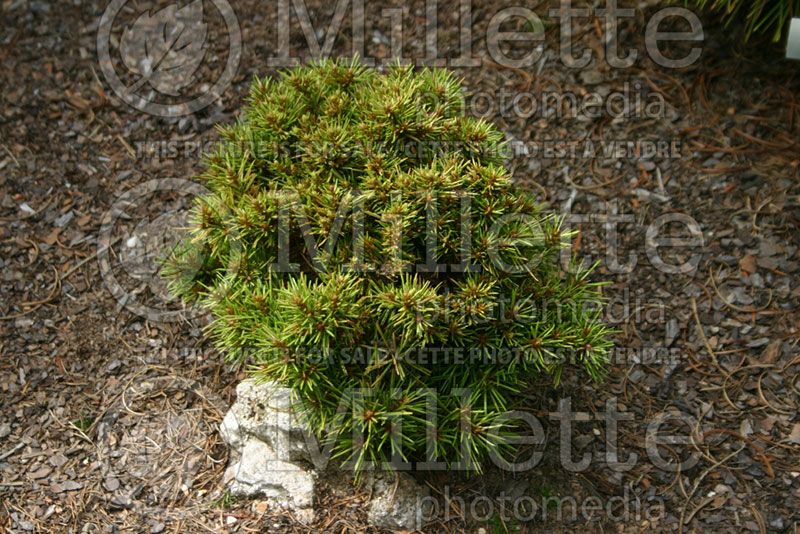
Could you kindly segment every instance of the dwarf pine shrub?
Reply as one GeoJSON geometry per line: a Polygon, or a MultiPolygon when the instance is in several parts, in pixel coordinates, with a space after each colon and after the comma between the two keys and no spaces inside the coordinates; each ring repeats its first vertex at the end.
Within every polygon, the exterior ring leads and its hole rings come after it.
{"type": "Polygon", "coordinates": [[[753,34],[763,34],[771,36],[772,42],[778,42],[788,23],[791,18],[800,14],[800,0],[683,0],[684,6],[699,10],[721,15],[726,27],[736,20],[743,20],[745,28],[745,40],[749,40],[753,34]]]}
{"type": "Polygon", "coordinates": [[[352,62],[327,62],[286,72],[277,80],[255,79],[241,122],[219,128],[221,140],[201,178],[211,193],[195,201],[191,238],[172,251],[165,270],[176,293],[210,308],[215,319],[209,328],[219,348],[232,360],[246,361],[253,376],[282,383],[293,390],[314,433],[333,444],[334,457],[360,471],[373,462],[434,461],[475,470],[487,452],[500,453],[518,429],[510,412],[533,379],[549,373],[557,382],[565,365],[582,367],[592,378],[600,377],[610,346],[607,329],[599,320],[599,285],[589,280],[589,270],[573,263],[564,271],[558,259],[568,237],[559,218],[542,212],[529,194],[514,187],[505,168],[503,135],[488,122],[465,117],[461,86],[447,71],[394,66],[383,75],[352,62]]]}

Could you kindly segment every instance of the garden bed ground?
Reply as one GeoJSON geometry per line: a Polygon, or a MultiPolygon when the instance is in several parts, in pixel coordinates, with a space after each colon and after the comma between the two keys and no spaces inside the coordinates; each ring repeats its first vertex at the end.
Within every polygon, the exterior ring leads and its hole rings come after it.
{"type": "MultiPolygon", "coordinates": [[[[541,72],[505,68],[487,59],[480,68],[456,69],[470,91],[499,95],[635,91],[664,102],[663,114],[584,120],[567,116],[489,116],[512,140],[577,147],[577,153],[519,153],[510,161],[514,176],[580,232],[572,244],[577,256],[602,261],[595,276],[613,281],[606,289],[618,327],[616,360],[607,382],[586,387],[570,378],[556,391],[543,382],[525,393],[525,406],[540,416],[549,437],[542,463],[517,477],[496,470],[475,478],[437,474],[423,478],[441,502],[465,508],[482,496],[497,498],[501,488],[537,499],[549,496],[608,502],[615,496],[642,500],[641,513],[610,510],[528,522],[494,516],[487,521],[433,520],[425,531],[556,532],[580,529],[591,532],[798,532],[800,435],[798,382],[800,165],[797,65],[782,62],[781,51],[764,42],[743,47],[736,32],[707,22],[700,60],[685,70],[662,69],[648,58],[641,36],[648,9],[622,24],[621,44],[640,51],[634,68],[612,69],[603,61],[605,29],[602,19],[575,20],[575,41],[591,50],[596,60],[584,70],[568,69],[555,60],[557,33],[549,30],[541,72]],[[589,450],[597,458],[586,471],[568,473],[558,459],[558,421],[546,416],[567,395],[576,411],[598,413],[612,396],[631,417],[620,426],[620,456],[637,453],[639,460],[629,472],[617,473],[602,463],[604,425],[596,420],[575,424],[573,458],[589,450]],[[697,419],[694,441],[660,449],[665,457],[698,455],[696,466],[671,473],[653,466],[644,447],[647,426],[669,408],[697,419]],[[648,226],[671,212],[683,214],[700,224],[703,243],[697,248],[657,249],[666,264],[679,264],[699,253],[697,269],[687,274],[664,273],[648,256],[648,226]],[[603,154],[603,141],[671,142],[676,151],[643,159],[634,154],[603,154]],[[637,260],[628,272],[615,272],[607,252],[624,263],[637,260]],[[618,217],[616,243],[609,239],[607,217],[618,217]],[[584,155],[587,139],[596,146],[595,158],[584,155]]],[[[180,190],[162,191],[141,198],[105,229],[103,219],[124,191],[154,179],[189,178],[201,170],[201,159],[185,151],[215,137],[214,123],[234,120],[253,75],[274,75],[267,62],[277,39],[276,11],[252,0],[235,3],[244,46],[238,73],[219,102],[185,119],[161,119],[134,110],[115,96],[101,76],[95,49],[98,23],[105,3],[3,0],[0,33],[0,242],[0,488],[0,532],[366,532],[364,494],[334,480],[321,484],[317,522],[309,528],[251,502],[235,502],[219,485],[227,454],[214,430],[244,373],[230,369],[202,336],[205,317],[164,323],[131,313],[132,302],[160,307],[159,290],[136,255],[156,250],[166,217],[186,205],[180,190]],[[112,278],[123,291],[120,300],[107,288],[112,278]],[[179,150],[168,155],[160,142],[172,141],[179,150]]],[[[440,1],[439,56],[458,55],[457,2],[440,1]]],[[[387,57],[390,18],[367,6],[367,56],[387,57]]],[[[424,57],[424,3],[411,2],[406,24],[405,55],[424,57]]],[[[473,54],[488,59],[482,36],[493,13],[508,3],[473,0],[473,54]]],[[[306,3],[318,28],[328,24],[336,5],[312,0],[306,3]]],[[[300,58],[309,56],[300,30],[294,28],[292,44],[300,58]]],[[[351,50],[347,30],[332,49],[336,56],[351,50]]],[[[205,63],[198,76],[212,76],[224,60],[205,63]]],[[[687,226],[674,223],[661,232],[687,235],[687,226]]],[[[685,424],[674,432],[687,437],[685,424]]]]}

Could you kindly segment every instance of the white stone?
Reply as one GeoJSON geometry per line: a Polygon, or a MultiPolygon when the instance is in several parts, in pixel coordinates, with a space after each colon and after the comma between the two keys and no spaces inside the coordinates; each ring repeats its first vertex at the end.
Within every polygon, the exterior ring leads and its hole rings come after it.
{"type": "MultiPolygon", "coordinates": [[[[260,384],[253,380],[245,380],[237,386],[237,398],[220,425],[220,435],[232,449],[225,479],[231,493],[239,497],[264,499],[258,505],[260,510],[273,509],[290,509],[301,522],[309,524],[314,521],[313,503],[316,477],[309,448],[313,438],[306,439],[306,429],[292,407],[290,390],[273,383],[260,384]]],[[[368,509],[368,520],[374,525],[390,529],[416,530],[422,527],[426,516],[426,506],[431,507],[428,488],[418,484],[406,473],[388,474],[377,472],[366,474],[365,481],[372,496],[368,509]]],[[[319,470],[324,469],[319,451],[314,452],[319,470]]],[[[349,475],[349,471],[339,471],[343,477],[349,475]]]]}
{"type": "Polygon", "coordinates": [[[388,529],[419,530],[423,525],[432,505],[428,488],[417,483],[412,477],[405,473],[386,474],[382,473],[370,473],[364,481],[371,486],[372,499],[368,508],[368,520],[371,524],[388,529]]]}
{"type": "Polygon", "coordinates": [[[309,507],[313,504],[314,478],[310,472],[295,464],[279,460],[274,450],[266,444],[257,440],[249,440],[241,451],[239,461],[231,465],[229,475],[231,480],[230,489],[235,495],[248,497],[261,495],[294,505],[298,507],[309,507]]]}
{"type": "Polygon", "coordinates": [[[299,416],[293,409],[290,389],[271,383],[260,384],[253,380],[246,380],[237,385],[237,399],[221,424],[220,431],[224,440],[234,449],[241,449],[244,441],[254,437],[270,445],[278,454],[281,459],[287,461],[301,460],[310,462],[311,458],[307,451],[305,429],[299,416]]]}
{"type": "Polygon", "coordinates": [[[237,386],[237,399],[220,425],[220,434],[232,449],[231,458],[224,478],[232,494],[239,497],[252,497],[263,496],[281,507],[292,509],[300,520],[305,523],[313,522],[314,472],[302,462],[293,464],[291,460],[304,460],[307,456],[302,426],[292,412],[289,389],[272,384],[258,384],[252,380],[245,380],[237,386]]]}

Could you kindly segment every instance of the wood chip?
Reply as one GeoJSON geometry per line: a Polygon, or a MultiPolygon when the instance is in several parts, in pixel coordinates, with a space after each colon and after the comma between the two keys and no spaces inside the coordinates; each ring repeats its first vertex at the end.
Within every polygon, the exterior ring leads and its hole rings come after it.
{"type": "Polygon", "coordinates": [[[741,269],[748,274],[752,274],[757,271],[756,260],[756,256],[748,254],[739,260],[739,264],[741,269]]]}
{"type": "Polygon", "coordinates": [[[69,480],[62,482],[50,485],[50,490],[54,493],[60,493],[68,491],[76,491],[83,488],[83,484],[79,482],[72,480],[69,480]]]}
{"type": "Polygon", "coordinates": [[[792,443],[796,444],[800,444],[800,423],[795,423],[790,434],[789,439],[792,443]]]}

